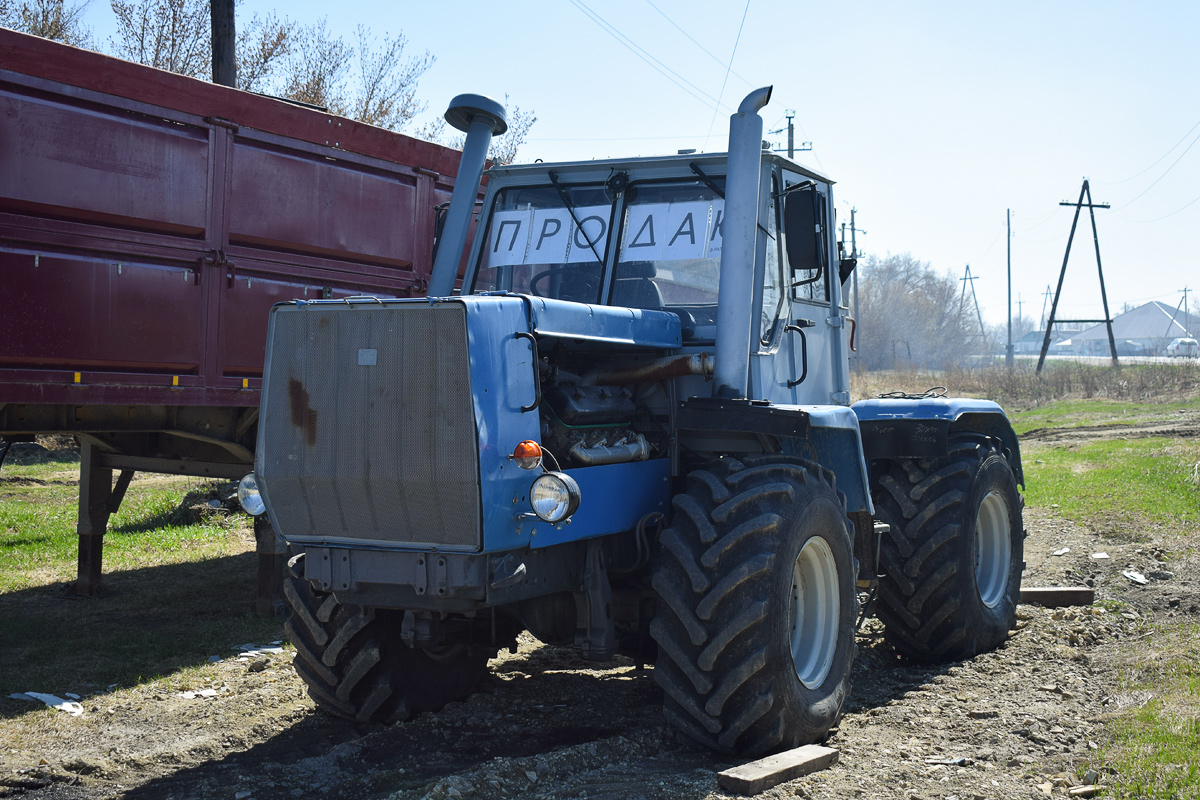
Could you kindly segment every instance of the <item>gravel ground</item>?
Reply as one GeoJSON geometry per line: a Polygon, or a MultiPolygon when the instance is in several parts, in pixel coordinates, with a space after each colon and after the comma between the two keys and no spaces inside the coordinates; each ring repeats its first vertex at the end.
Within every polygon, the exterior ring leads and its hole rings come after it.
{"type": "MultiPolygon", "coordinates": [[[[651,672],[623,659],[598,669],[567,649],[546,647],[524,636],[516,653],[500,655],[477,695],[393,728],[355,726],[317,712],[291,668],[288,651],[239,657],[231,648],[205,684],[189,687],[194,697],[163,681],[83,698],[81,717],[1,699],[4,739],[0,739],[0,796],[64,800],[108,798],[279,800],[296,797],[363,798],[722,798],[715,774],[737,763],[680,745],[660,717],[661,694],[651,672]]],[[[1148,699],[1119,691],[1119,668],[1136,650],[1154,647],[1153,623],[1200,615],[1200,572],[1191,556],[1169,556],[1154,535],[1105,537],[1057,517],[1054,509],[1026,509],[1026,586],[1094,584],[1100,602],[1091,607],[1050,610],[1022,604],[1011,641],[995,652],[933,668],[901,664],[882,642],[881,628],[871,619],[863,627],[846,713],[826,744],[840,750],[840,762],[827,770],[779,785],[758,797],[954,799],[1062,797],[1095,762],[1108,715],[1148,699]],[[1136,585],[1121,574],[1132,569],[1148,577],[1147,585],[1136,585]]]]}

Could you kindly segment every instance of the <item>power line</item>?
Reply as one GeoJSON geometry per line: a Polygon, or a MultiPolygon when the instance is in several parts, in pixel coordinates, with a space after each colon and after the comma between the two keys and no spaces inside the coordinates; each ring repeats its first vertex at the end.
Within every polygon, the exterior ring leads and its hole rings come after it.
{"type": "Polygon", "coordinates": [[[1198,134],[1174,162],[1168,167],[1166,171],[1161,175],[1145,189],[1131,200],[1118,208],[1118,211],[1126,208],[1131,205],[1148,192],[1169,173],[1200,139],[1200,134],[1198,134]]]}
{"type": "MultiPolygon", "coordinates": [[[[725,90],[730,72],[732,71],[732,63],[735,56],[742,32],[750,3],[750,0],[747,0],[743,15],[731,54],[725,76],[720,93],[718,97],[718,106],[725,90]]],[[[718,108],[714,108],[714,113],[710,125],[709,132],[705,139],[705,146],[706,146],[717,117],[718,112],[718,108]]]]}
{"type": "Polygon", "coordinates": [[[1173,216],[1185,210],[1189,207],[1200,201],[1200,195],[1180,208],[1163,216],[1147,220],[1141,220],[1135,219],[1118,214],[1124,219],[1140,224],[1144,224],[1158,222],[1173,216]]]}
{"type": "Polygon", "coordinates": [[[1117,185],[1128,182],[1137,178],[1144,174],[1166,158],[1172,152],[1194,131],[1200,126],[1199,120],[1183,137],[1154,162],[1138,173],[1128,178],[1118,181],[1106,183],[1102,182],[1105,185],[1117,185]]]}
{"type": "MultiPolygon", "coordinates": [[[[689,40],[715,61],[718,65],[725,66],[725,62],[706,48],[679,25],[667,14],[650,0],[645,0],[648,4],[689,40]]],[[[754,86],[751,82],[736,72],[732,72],[733,75],[741,80],[749,86],[754,86]]]]}
{"type": "Polygon", "coordinates": [[[642,60],[695,99],[712,108],[716,114],[722,106],[721,102],[668,67],[602,17],[579,0],[570,0],[572,4],[642,60]]]}

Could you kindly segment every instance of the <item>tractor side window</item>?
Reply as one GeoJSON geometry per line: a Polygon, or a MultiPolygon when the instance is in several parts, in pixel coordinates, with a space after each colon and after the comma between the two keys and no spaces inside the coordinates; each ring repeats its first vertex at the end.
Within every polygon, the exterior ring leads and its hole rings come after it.
{"type": "Polygon", "coordinates": [[[788,258],[793,262],[789,271],[792,297],[797,300],[823,304],[828,302],[824,251],[826,231],[825,207],[826,193],[811,180],[797,173],[784,172],[784,196],[788,215],[795,214],[805,219],[805,241],[789,243],[784,236],[784,246],[790,254],[795,250],[811,251],[810,257],[815,269],[799,269],[794,256],[788,258]],[[807,230],[813,230],[816,236],[809,242],[807,238],[807,230]]]}
{"type": "Polygon", "coordinates": [[[570,207],[553,186],[539,187],[513,187],[499,192],[489,217],[472,292],[508,291],[577,302],[595,303],[599,301],[602,274],[611,226],[613,201],[601,186],[563,186],[570,207]]]}
{"type": "MultiPolygon", "coordinates": [[[[760,342],[764,347],[771,344],[783,310],[784,292],[783,262],[780,251],[781,244],[779,234],[778,203],[771,203],[766,216],[766,225],[767,233],[762,301],[760,312],[760,342]]],[[[778,179],[772,174],[772,197],[778,196],[778,179]]]]}
{"type": "Polygon", "coordinates": [[[610,305],[673,311],[681,316],[684,340],[715,340],[717,297],[719,282],[724,202],[710,187],[697,179],[679,182],[632,184],[625,192],[625,210],[619,227],[620,241],[610,305]]]}

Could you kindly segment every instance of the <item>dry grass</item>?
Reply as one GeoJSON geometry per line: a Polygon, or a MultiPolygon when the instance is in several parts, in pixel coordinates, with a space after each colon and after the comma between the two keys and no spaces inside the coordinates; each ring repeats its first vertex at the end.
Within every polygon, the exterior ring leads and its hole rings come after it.
{"type": "Polygon", "coordinates": [[[1047,363],[1041,374],[1035,371],[1036,364],[1031,361],[1018,361],[1011,370],[1002,364],[932,371],[882,371],[851,373],[851,393],[854,400],[871,398],[888,391],[919,393],[934,387],[945,387],[949,396],[975,397],[993,400],[1010,410],[1031,408],[1065,398],[1094,398],[1146,402],[1165,402],[1200,398],[1200,364],[1190,361],[1173,364],[1136,364],[1115,368],[1068,361],[1047,363]]]}

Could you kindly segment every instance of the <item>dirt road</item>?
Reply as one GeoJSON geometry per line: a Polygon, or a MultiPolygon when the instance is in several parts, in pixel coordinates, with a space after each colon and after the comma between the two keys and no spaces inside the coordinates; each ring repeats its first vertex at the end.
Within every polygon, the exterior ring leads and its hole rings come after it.
{"type": "MultiPolygon", "coordinates": [[[[0,796],[63,800],[110,797],[284,800],[292,798],[720,798],[715,773],[735,763],[678,744],[660,716],[661,695],[651,672],[626,661],[599,670],[565,649],[544,647],[524,637],[516,654],[501,654],[476,696],[391,728],[355,726],[318,713],[290,667],[290,654],[266,652],[239,658],[231,646],[200,685],[182,686],[168,677],[133,689],[84,697],[80,717],[0,699],[0,714],[24,720],[19,735],[0,743],[0,796]]],[[[774,798],[1020,798],[1060,796],[1096,758],[1106,715],[1148,699],[1119,691],[1119,669],[1154,641],[1153,621],[1200,615],[1200,574],[1195,561],[1154,539],[1111,541],[1044,508],[1026,510],[1026,585],[1094,584],[1101,604],[1089,608],[1053,610],[1021,605],[1018,630],[1004,648],[968,661],[921,669],[899,663],[884,644],[874,620],[863,626],[846,714],[826,744],[841,750],[840,762],[828,770],[783,784],[759,796],[774,798]],[[1131,569],[1147,577],[1147,585],[1135,584],[1121,574],[1131,569]]],[[[1026,446],[1026,458],[1034,458],[1038,445],[1036,434],[1026,446]]]]}

